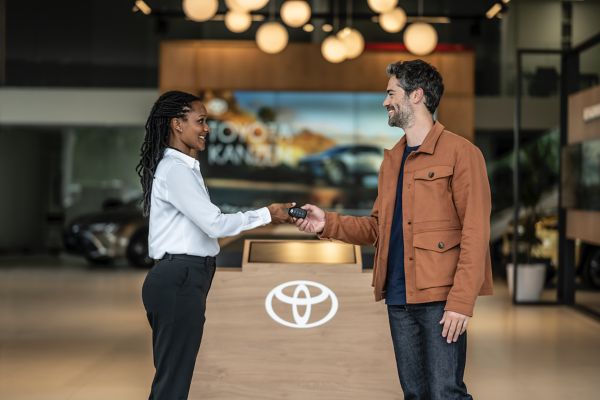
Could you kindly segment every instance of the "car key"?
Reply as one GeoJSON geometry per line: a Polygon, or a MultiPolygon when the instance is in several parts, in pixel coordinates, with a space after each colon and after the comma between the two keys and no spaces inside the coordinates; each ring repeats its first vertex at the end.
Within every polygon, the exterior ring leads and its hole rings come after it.
{"type": "Polygon", "coordinates": [[[291,216],[295,218],[302,219],[306,218],[307,214],[307,211],[299,207],[291,207],[290,209],[289,207],[288,214],[291,216]]]}

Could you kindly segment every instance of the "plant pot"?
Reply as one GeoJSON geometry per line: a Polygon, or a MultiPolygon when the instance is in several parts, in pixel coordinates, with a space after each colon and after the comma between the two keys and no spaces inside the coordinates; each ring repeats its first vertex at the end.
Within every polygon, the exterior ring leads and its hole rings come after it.
{"type": "MultiPolygon", "coordinates": [[[[540,300],[545,281],[546,271],[546,265],[542,263],[536,263],[534,264],[519,264],[518,266],[517,301],[521,301],[525,302],[530,301],[538,301],[540,300]]],[[[509,292],[511,299],[513,295],[514,281],[514,268],[512,263],[508,263],[506,268],[509,292]]]]}

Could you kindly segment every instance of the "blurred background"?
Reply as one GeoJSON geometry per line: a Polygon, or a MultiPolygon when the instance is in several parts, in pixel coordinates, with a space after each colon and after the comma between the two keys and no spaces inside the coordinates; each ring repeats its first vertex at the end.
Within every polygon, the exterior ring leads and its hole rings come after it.
{"type": "MultiPolygon", "coordinates": [[[[368,0],[263,0],[156,0],[20,1],[0,0],[0,381],[0,398],[38,398],[35,389],[23,394],[25,378],[15,372],[36,365],[42,383],[49,364],[31,364],[32,342],[94,310],[108,313],[90,319],[131,326],[130,344],[147,334],[137,286],[153,262],[147,255],[148,222],[140,212],[141,187],[136,172],[147,114],[158,95],[167,90],[186,90],[203,98],[209,112],[211,131],[207,150],[200,155],[201,168],[214,203],[225,212],[253,209],[278,201],[308,202],[351,215],[369,215],[377,190],[377,174],[384,150],[392,147],[404,133],[389,126],[382,104],[387,80],[384,66],[393,61],[422,58],[436,66],[444,77],[446,91],[436,116],[448,129],[473,141],[485,155],[493,198],[491,245],[496,286],[507,309],[547,310],[558,306],[592,323],[585,331],[598,334],[600,307],[600,1],[506,0],[368,0]],[[47,317],[63,306],[69,313],[40,329],[45,307],[47,317]],[[516,293],[512,289],[517,262],[516,293]],[[114,305],[125,314],[112,315],[114,305]]],[[[291,230],[283,234],[264,229],[223,240],[218,267],[240,268],[244,240],[248,238],[297,237],[291,230]]],[[[372,269],[374,248],[362,247],[363,269],[372,269]]],[[[151,366],[147,342],[141,342],[141,365],[151,366]]],[[[598,373],[598,357],[585,364],[598,373]]],[[[147,382],[149,370],[143,370],[141,382],[147,382]]],[[[110,333],[95,329],[98,339],[110,333]]],[[[93,398],[70,392],[70,398],[93,398]]],[[[87,330],[75,323],[78,335],[87,330]]]]}

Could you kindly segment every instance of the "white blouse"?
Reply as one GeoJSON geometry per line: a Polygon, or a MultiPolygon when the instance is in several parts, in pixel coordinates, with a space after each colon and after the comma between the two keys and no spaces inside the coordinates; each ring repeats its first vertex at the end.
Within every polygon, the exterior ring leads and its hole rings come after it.
{"type": "Polygon", "coordinates": [[[198,160],[174,149],[168,147],[156,170],[151,195],[151,203],[149,229],[149,256],[154,259],[161,259],[165,253],[204,256],[216,256],[220,249],[217,238],[236,235],[242,232],[271,222],[270,212],[266,207],[256,210],[231,214],[223,214],[219,208],[212,204],[201,174],[198,160]]]}

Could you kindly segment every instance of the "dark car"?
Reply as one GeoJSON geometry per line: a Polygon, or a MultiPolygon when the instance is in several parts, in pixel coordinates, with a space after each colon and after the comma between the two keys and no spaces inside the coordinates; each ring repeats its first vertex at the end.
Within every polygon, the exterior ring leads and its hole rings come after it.
{"type": "Polygon", "coordinates": [[[148,219],[143,217],[139,199],[125,203],[115,202],[105,202],[104,206],[102,211],[83,215],[73,220],[67,225],[63,234],[65,249],[70,253],[83,255],[91,264],[108,264],[119,258],[126,257],[131,265],[142,268],[148,268],[153,265],[153,261],[148,255],[148,219]]]}
{"type": "Polygon", "coordinates": [[[379,168],[383,159],[383,148],[372,145],[339,145],[322,152],[304,157],[299,160],[299,167],[302,171],[310,174],[317,180],[323,180],[332,185],[357,184],[366,187],[376,187],[377,183],[377,176],[379,168]]]}

